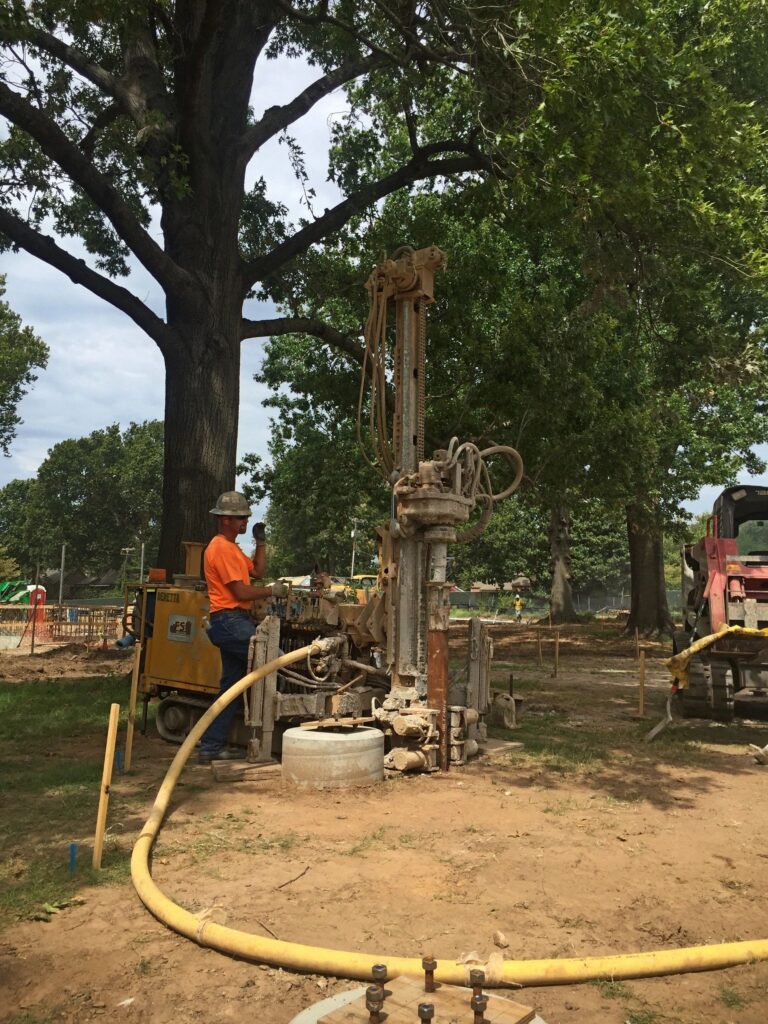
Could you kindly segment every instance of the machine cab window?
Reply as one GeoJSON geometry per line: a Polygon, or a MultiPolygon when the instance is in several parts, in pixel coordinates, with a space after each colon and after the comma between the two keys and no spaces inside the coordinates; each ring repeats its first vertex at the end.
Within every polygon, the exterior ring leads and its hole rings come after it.
{"type": "Polygon", "coordinates": [[[739,524],[736,533],[737,550],[739,555],[768,555],[768,520],[759,519],[744,521],[739,524]]]}

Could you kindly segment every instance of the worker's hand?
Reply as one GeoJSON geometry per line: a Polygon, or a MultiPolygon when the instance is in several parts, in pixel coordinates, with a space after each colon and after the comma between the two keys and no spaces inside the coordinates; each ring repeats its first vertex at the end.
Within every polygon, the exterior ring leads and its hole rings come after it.
{"type": "Polygon", "coordinates": [[[271,595],[275,598],[286,598],[289,593],[289,587],[287,583],[280,581],[271,584],[271,595]]]}
{"type": "Polygon", "coordinates": [[[256,522],[252,528],[252,537],[257,545],[261,545],[266,544],[266,530],[264,522],[256,522]]]}

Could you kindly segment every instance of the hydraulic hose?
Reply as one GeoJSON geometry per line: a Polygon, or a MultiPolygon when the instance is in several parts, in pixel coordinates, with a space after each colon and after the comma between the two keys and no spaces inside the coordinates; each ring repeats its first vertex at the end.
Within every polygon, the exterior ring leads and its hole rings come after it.
{"type": "MultiPolygon", "coordinates": [[[[386,962],[391,978],[403,974],[417,977],[424,976],[421,959],[378,953],[359,953],[305,945],[263,937],[215,923],[204,915],[196,915],[175,904],[153,883],[148,862],[178,778],[201,735],[222,710],[256,682],[283,667],[313,655],[326,653],[323,640],[282,656],[242,678],[214,702],[195,725],[174,758],[161,785],[149,817],[132,851],[131,876],[140,899],[155,917],[170,928],[203,946],[252,961],[269,963],[291,970],[372,981],[372,965],[386,962]]],[[[487,987],[571,984],[602,978],[629,979],[719,969],[768,958],[768,940],[753,940],[661,951],[583,958],[507,961],[485,965],[487,987]]],[[[458,964],[453,958],[438,961],[435,979],[446,984],[468,985],[472,965],[458,964]]]]}

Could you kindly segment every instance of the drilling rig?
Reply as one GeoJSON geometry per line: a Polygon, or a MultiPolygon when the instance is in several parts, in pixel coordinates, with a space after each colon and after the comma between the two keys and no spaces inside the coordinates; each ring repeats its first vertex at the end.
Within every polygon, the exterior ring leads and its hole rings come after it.
{"type": "MultiPolygon", "coordinates": [[[[426,307],[434,301],[435,273],[446,265],[443,251],[432,246],[418,250],[403,248],[375,268],[366,282],[370,303],[358,411],[358,435],[369,462],[378,470],[391,495],[390,521],[379,527],[379,586],[364,605],[346,603],[318,580],[308,593],[294,593],[256,608],[259,624],[251,645],[250,666],[256,668],[321,636],[335,638],[332,652],[301,667],[275,673],[246,693],[242,720],[234,722],[232,740],[247,745],[249,761],[270,761],[284,729],[302,722],[369,723],[380,727],[387,739],[386,767],[401,771],[443,770],[476,754],[485,735],[482,717],[489,705],[492,647],[486,626],[470,619],[467,663],[448,675],[449,584],[447,574],[449,545],[476,538],[487,526],[496,503],[513,494],[522,479],[523,463],[515,449],[497,444],[484,448],[454,439],[425,458],[426,307]],[[494,457],[505,464],[510,481],[498,494],[493,492],[488,461],[494,457]],[[369,444],[364,443],[364,422],[367,417],[369,444]],[[386,399],[390,392],[395,396],[391,413],[386,399]]],[[[160,735],[180,743],[212,698],[218,695],[219,655],[205,634],[208,610],[207,595],[200,571],[202,544],[187,544],[187,571],[170,583],[140,584],[131,628],[142,641],[137,682],[146,710],[149,699],[160,698],[156,720],[160,735]]]]}

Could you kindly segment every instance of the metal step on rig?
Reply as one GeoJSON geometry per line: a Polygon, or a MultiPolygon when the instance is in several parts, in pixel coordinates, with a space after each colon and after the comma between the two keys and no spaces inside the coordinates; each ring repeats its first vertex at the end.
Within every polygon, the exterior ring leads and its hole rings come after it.
{"type": "MultiPolygon", "coordinates": [[[[445,254],[435,246],[417,250],[403,248],[375,268],[366,282],[370,302],[358,410],[358,436],[364,457],[382,476],[391,498],[390,521],[377,528],[379,555],[378,583],[365,604],[348,603],[321,573],[313,577],[308,591],[293,590],[286,599],[272,599],[253,608],[259,626],[251,643],[250,668],[257,668],[322,636],[335,639],[330,654],[273,675],[244,694],[243,716],[236,720],[229,740],[246,746],[250,762],[268,762],[279,749],[282,732],[295,725],[374,725],[386,733],[385,767],[398,771],[442,771],[475,755],[485,738],[483,716],[489,707],[492,648],[487,628],[477,619],[469,620],[467,663],[449,675],[448,638],[451,585],[447,578],[449,545],[478,537],[487,527],[495,505],[518,489],[523,473],[522,459],[513,448],[503,445],[484,447],[454,439],[424,458],[426,309],[434,300],[435,272],[445,267],[445,254]],[[502,464],[507,484],[494,494],[489,467],[491,458],[502,464]]],[[[200,570],[202,545],[189,543],[185,573],[169,583],[140,583],[131,613],[126,603],[127,630],[142,638],[137,688],[146,702],[158,697],[157,728],[163,738],[180,743],[218,691],[219,651],[207,640],[207,594],[200,570]]]]}

